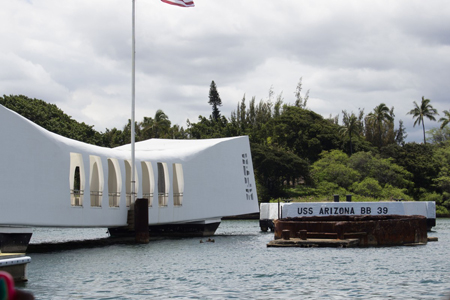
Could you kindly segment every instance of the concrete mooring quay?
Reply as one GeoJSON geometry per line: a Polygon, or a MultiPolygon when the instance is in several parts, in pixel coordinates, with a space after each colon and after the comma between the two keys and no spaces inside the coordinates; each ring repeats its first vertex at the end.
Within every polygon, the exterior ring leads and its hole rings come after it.
{"type": "Polygon", "coordinates": [[[274,233],[275,239],[267,244],[268,247],[358,247],[381,246],[420,245],[424,245],[428,243],[427,228],[427,222],[425,216],[384,215],[380,216],[364,215],[356,215],[352,216],[323,216],[288,218],[274,221],[275,228],[274,233]]]}

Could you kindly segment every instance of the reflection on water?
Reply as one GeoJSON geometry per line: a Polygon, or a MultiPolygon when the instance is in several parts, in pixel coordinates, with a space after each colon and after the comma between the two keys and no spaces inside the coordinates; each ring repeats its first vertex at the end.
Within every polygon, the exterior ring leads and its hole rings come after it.
{"type": "MultiPolygon", "coordinates": [[[[200,243],[201,238],[167,239],[154,241],[145,245],[115,245],[104,247],[38,254],[31,254],[32,262],[28,267],[29,282],[22,287],[32,292],[39,299],[133,299],[166,298],[197,299],[286,299],[290,298],[311,299],[323,298],[336,299],[358,298],[366,299],[444,299],[450,292],[450,219],[439,219],[434,231],[428,235],[438,237],[439,241],[425,246],[355,249],[313,248],[267,248],[266,244],[273,238],[273,234],[259,232],[258,221],[223,221],[214,237],[215,243],[200,243]]],[[[49,242],[75,239],[107,237],[106,229],[37,229],[31,242],[49,242]]]]}

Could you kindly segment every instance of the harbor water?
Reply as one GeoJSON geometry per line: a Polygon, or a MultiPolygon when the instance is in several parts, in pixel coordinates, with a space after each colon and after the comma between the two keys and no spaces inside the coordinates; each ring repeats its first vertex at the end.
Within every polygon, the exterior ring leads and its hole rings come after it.
{"type": "MultiPolygon", "coordinates": [[[[439,237],[439,242],[430,242],[426,245],[410,247],[356,248],[267,248],[266,244],[273,239],[273,234],[260,232],[258,220],[243,220],[223,221],[211,243],[204,238],[160,239],[144,245],[121,244],[99,247],[29,254],[33,261],[28,265],[28,282],[17,285],[23,289],[31,292],[39,299],[260,299],[450,299],[450,219],[437,219],[437,225],[428,236],[439,237]]],[[[51,242],[106,237],[106,229],[38,229],[34,230],[31,243],[51,242]]]]}

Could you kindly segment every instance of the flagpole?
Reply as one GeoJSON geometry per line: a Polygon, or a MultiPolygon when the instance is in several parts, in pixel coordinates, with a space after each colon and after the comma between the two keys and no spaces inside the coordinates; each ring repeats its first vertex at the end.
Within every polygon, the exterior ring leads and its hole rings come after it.
{"type": "Polygon", "coordinates": [[[132,0],[132,97],[131,120],[131,157],[132,163],[131,161],[132,166],[131,175],[131,192],[130,207],[132,210],[135,200],[135,142],[135,0],[132,0]]]}
{"type": "MultiPolygon", "coordinates": [[[[136,181],[135,174],[136,170],[135,161],[135,0],[132,0],[132,97],[131,120],[131,162],[132,166],[131,175],[131,190],[130,209],[133,209],[136,198],[136,181]]],[[[174,5],[186,7],[195,7],[193,0],[161,0],[164,2],[174,5]]]]}

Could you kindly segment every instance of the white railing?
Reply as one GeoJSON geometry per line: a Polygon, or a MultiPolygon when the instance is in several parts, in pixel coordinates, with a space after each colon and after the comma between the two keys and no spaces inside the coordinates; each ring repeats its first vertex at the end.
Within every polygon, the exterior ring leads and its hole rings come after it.
{"type": "Polygon", "coordinates": [[[158,199],[159,205],[160,207],[164,207],[168,206],[168,193],[158,193],[158,199]]]}
{"type": "Polygon", "coordinates": [[[113,192],[108,194],[109,196],[109,206],[112,207],[119,207],[120,197],[120,192],[113,192]]]}
{"type": "Polygon", "coordinates": [[[129,207],[130,207],[131,203],[131,197],[132,199],[131,195],[132,195],[131,193],[127,193],[126,196],[126,206],[129,207]]]}
{"type": "Polygon", "coordinates": [[[91,191],[90,193],[91,199],[90,197],[91,203],[91,207],[101,207],[101,200],[103,193],[102,191],[91,191]]]}
{"type": "Polygon", "coordinates": [[[182,206],[183,197],[183,193],[173,193],[174,205],[175,206],[182,206]]]}
{"type": "Polygon", "coordinates": [[[83,190],[75,190],[71,189],[70,191],[71,199],[71,206],[82,206],[83,202],[83,198],[84,192],[83,190]]]}

